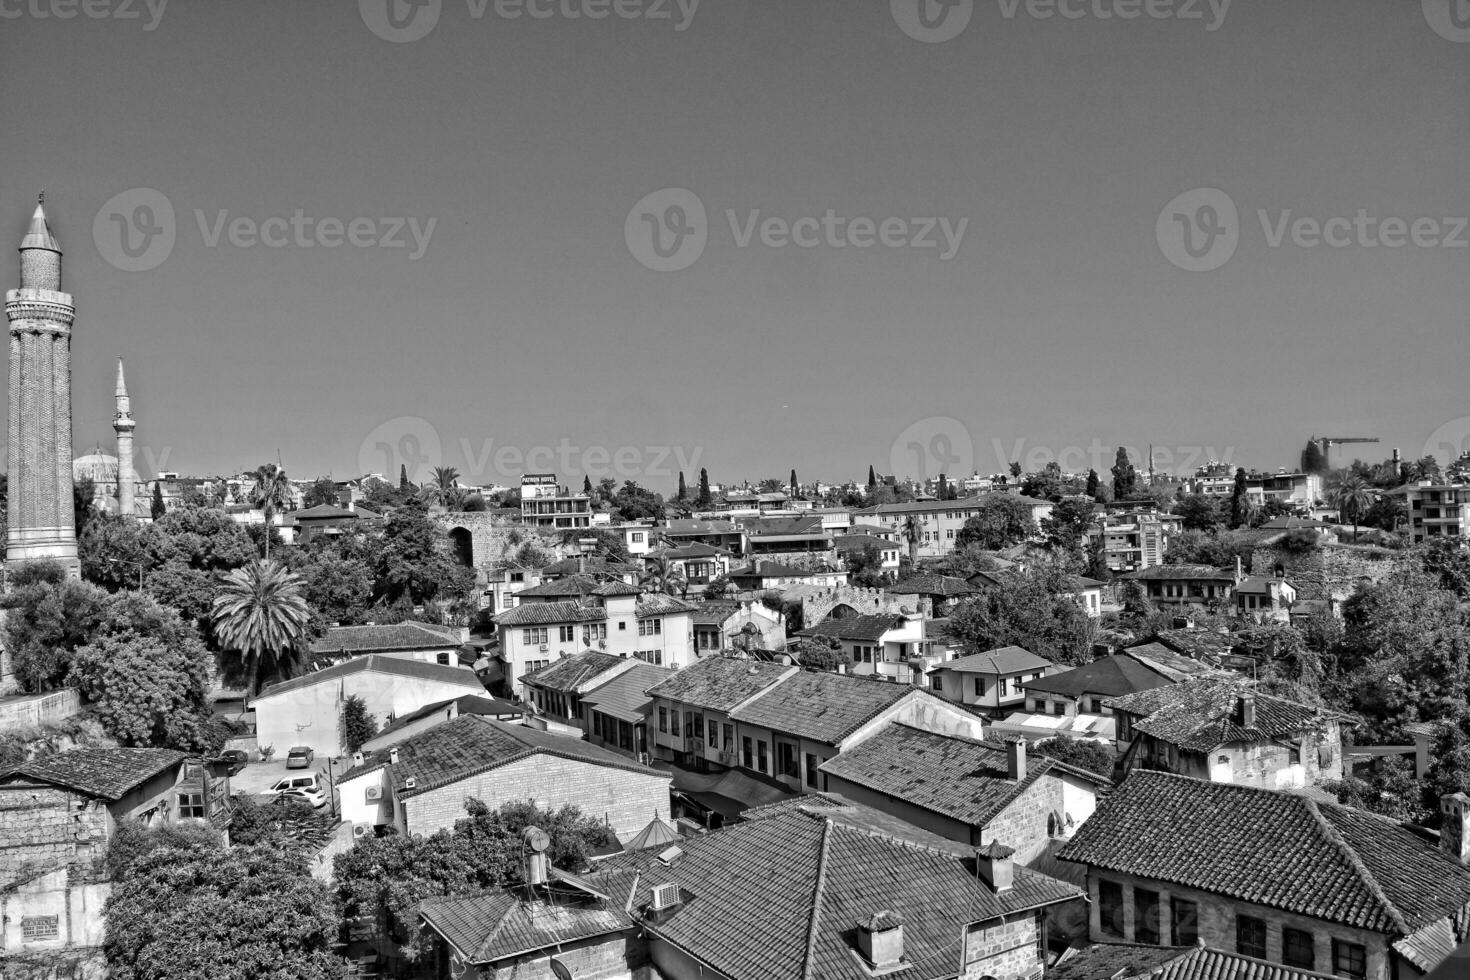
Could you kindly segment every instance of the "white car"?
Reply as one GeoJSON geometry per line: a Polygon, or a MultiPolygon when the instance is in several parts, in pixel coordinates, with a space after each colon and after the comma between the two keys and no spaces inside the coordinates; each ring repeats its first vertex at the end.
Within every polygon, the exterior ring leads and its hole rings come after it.
{"type": "Polygon", "coordinates": [[[321,808],[327,801],[327,790],[322,784],[318,774],[314,773],[295,775],[282,778],[263,791],[264,796],[293,797],[306,800],[315,808],[321,808]]]}

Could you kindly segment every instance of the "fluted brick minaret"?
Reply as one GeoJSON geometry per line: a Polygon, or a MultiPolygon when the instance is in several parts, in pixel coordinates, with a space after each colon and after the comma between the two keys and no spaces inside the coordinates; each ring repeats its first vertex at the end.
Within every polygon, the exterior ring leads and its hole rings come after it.
{"type": "Polygon", "coordinates": [[[75,312],[72,295],[61,291],[61,251],[48,226],[43,206],[38,205],[20,248],[20,288],[6,292],[5,312],[10,325],[7,562],[48,558],[61,562],[74,576],[79,574],[73,507],[70,383],[70,341],[75,312]]]}
{"type": "Polygon", "coordinates": [[[119,513],[123,518],[135,518],[135,489],[136,477],[133,460],[133,431],[136,424],[130,413],[130,401],[126,388],[123,361],[119,358],[116,387],[116,410],[113,425],[116,434],[118,465],[117,470],[119,513]]]}

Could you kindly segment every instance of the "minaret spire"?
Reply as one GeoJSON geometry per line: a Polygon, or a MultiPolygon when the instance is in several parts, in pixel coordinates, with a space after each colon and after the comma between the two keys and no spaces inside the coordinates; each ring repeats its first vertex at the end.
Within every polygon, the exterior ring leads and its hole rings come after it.
{"type": "Polygon", "coordinates": [[[136,478],[133,462],[133,431],[136,424],[130,413],[130,401],[126,387],[123,358],[119,357],[115,391],[116,409],[113,425],[117,439],[118,461],[117,479],[119,511],[120,516],[131,519],[135,517],[135,492],[136,478]]]}

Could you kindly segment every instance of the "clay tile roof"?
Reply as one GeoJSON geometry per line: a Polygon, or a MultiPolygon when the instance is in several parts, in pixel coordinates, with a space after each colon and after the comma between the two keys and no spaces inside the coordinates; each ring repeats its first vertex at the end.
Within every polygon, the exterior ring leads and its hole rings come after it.
{"type": "Polygon", "coordinates": [[[388,765],[395,791],[400,798],[419,794],[536,755],[548,755],[643,775],[668,779],[670,775],[641,765],[627,757],[576,738],[476,715],[463,715],[396,744],[399,762],[390,764],[390,749],[381,749],[365,757],[363,764],[342,775],[343,780],[388,765]],[[406,781],[412,777],[415,788],[406,789],[406,781]]]}
{"type": "Polygon", "coordinates": [[[602,582],[590,576],[573,574],[565,577],[543,582],[539,585],[523,589],[516,593],[518,599],[533,598],[538,599],[542,598],[579,597],[593,594],[602,582]]]}
{"type": "Polygon", "coordinates": [[[328,504],[322,504],[313,507],[295,511],[290,514],[296,521],[309,520],[357,520],[361,516],[356,512],[328,504]]]}
{"type": "Polygon", "coordinates": [[[676,883],[685,901],[670,912],[644,918],[643,925],[649,932],[731,980],[870,980],[871,975],[855,954],[852,932],[881,912],[897,915],[904,921],[905,951],[912,965],[903,975],[918,978],[953,976],[968,925],[1082,897],[1075,886],[1017,867],[1013,889],[997,895],[976,876],[972,861],[946,848],[930,848],[909,839],[831,819],[841,812],[797,808],[680,842],[681,856],[666,865],[651,851],[613,855],[603,863],[614,868],[636,868],[642,875],[634,906],[640,915],[653,885],[676,883]]]}
{"type": "Polygon", "coordinates": [[[796,668],[768,662],[720,657],[708,657],[677,672],[671,677],[649,690],[650,695],[716,711],[727,711],[775,684],[783,677],[794,672],[796,668]]]}
{"type": "Polygon", "coordinates": [[[458,647],[460,643],[457,635],[427,625],[409,622],[392,624],[334,627],[327,630],[323,636],[313,642],[311,649],[313,654],[326,654],[342,652],[357,654],[365,653],[458,647]]]}
{"type": "Polygon", "coordinates": [[[601,584],[592,590],[592,594],[604,597],[629,596],[641,595],[643,591],[640,587],[620,581],[614,581],[601,584]]]}
{"type": "Polygon", "coordinates": [[[846,737],[882,711],[912,693],[922,693],[922,688],[827,672],[802,671],[786,678],[755,699],[731,711],[730,718],[748,724],[759,725],[791,735],[831,745],[846,737]]]}
{"type": "Polygon", "coordinates": [[[462,667],[434,664],[388,656],[368,654],[268,686],[251,700],[258,701],[332,681],[354,673],[369,671],[400,677],[461,684],[472,693],[484,693],[484,686],[472,670],[462,667]]]}
{"type": "Polygon", "coordinates": [[[587,650],[575,655],[561,658],[545,666],[520,676],[522,682],[553,691],[575,692],[579,686],[627,663],[624,659],[614,655],[592,650],[587,650]]]}
{"type": "Polygon", "coordinates": [[[571,601],[555,602],[534,602],[522,604],[492,617],[498,626],[514,627],[569,623],[601,622],[606,619],[606,610],[600,606],[571,601]]]}
{"type": "Polygon", "coordinates": [[[1026,692],[1045,692],[1076,698],[1089,694],[1105,697],[1117,696],[1169,684],[1171,680],[1127,655],[1115,655],[1100,658],[1088,664],[1024,683],[1026,692]]]}
{"type": "Polygon", "coordinates": [[[659,593],[649,593],[641,596],[636,604],[635,615],[641,618],[653,616],[692,612],[698,608],[698,604],[670,595],[659,593]]]}
{"type": "Polygon", "coordinates": [[[1011,645],[937,664],[934,670],[949,670],[964,673],[980,673],[992,675],[1001,675],[1051,667],[1053,663],[1018,646],[1011,645]]]}
{"type": "Polygon", "coordinates": [[[1319,728],[1326,721],[1343,719],[1340,715],[1304,704],[1254,692],[1252,683],[1239,676],[1198,678],[1110,699],[1105,703],[1115,711],[1141,716],[1133,725],[1136,730],[1189,751],[1206,751],[1231,742],[1254,742],[1292,738],[1307,730],[1319,728]],[[1252,727],[1242,726],[1237,719],[1237,711],[1242,695],[1254,698],[1256,718],[1252,727]]]}
{"type": "Polygon", "coordinates": [[[148,748],[77,748],[27,761],[0,771],[0,782],[17,779],[42,782],[70,789],[111,802],[118,800],[131,790],[164,771],[183,762],[188,757],[185,753],[170,749],[148,748]]]}
{"type": "MultiPolygon", "coordinates": [[[[925,731],[897,722],[821,765],[821,772],[939,814],[977,826],[985,825],[1024,790],[1047,773],[1081,773],[1070,767],[1062,768],[1046,757],[1029,758],[1026,776],[1021,781],[1010,779],[1005,745],[925,731]]],[[[1091,773],[1082,773],[1091,782],[1106,785],[1110,780],[1091,773]]]]}
{"type": "Polygon", "coordinates": [[[458,698],[447,699],[430,704],[410,713],[399,716],[382,728],[378,733],[378,737],[399,730],[426,717],[448,709],[453,704],[460,715],[477,714],[495,717],[520,717],[524,712],[523,707],[504,700],[487,696],[465,695],[458,698]]]}
{"type": "Polygon", "coordinates": [[[1234,570],[1202,565],[1159,565],[1132,572],[1121,573],[1118,578],[1154,581],[1205,580],[1213,580],[1235,581],[1234,570]]]}
{"type": "Polygon", "coordinates": [[[798,636],[821,636],[847,640],[878,641],[890,631],[902,628],[908,620],[903,616],[895,614],[875,614],[850,616],[838,618],[829,617],[811,628],[800,632],[798,636]]]}
{"type": "Polygon", "coordinates": [[[1470,869],[1423,837],[1386,818],[1335,804],[1321,803],[1301,795],[1200,780],[1159,772],[1136,771],[1111,793],[1058,854],[1061,859],[1150,879],[1175,883],[1232,898],[1384,934],[1408,936],[1463,912],[1470,903],[1470,869]]]}
{"type": "Polygon", "coordinates": [[[1318,980],[1328,975],[1303,970],[1206,947],[1161,947],[1119,943],[1090,945],[1047,969],[1047,980],[1207,980],[1318,980]]]}
{"type": "Polygon", "coordinates": [[[889,593],[905,595],[924,595],[950,597],[972,595],[978,594],[981,590],[964,579],[953,576],[934,574],[925,574],[909,578],[888,588],[889,593]]]}
{"type": "Polygon", "coordinates": [[[672,669],[640,663],[632,668],[601,684],[581,697],[582,704],[615,718],[635,724],[646,719],[650,712],[652,698],[646,692],[674,674],[672,669]]]}
{"type": "Polygon", "coordinates": [[[720,626],[733,615],[740,611],[740,604],[736,602],[712,601],[705,601],[696,608],[693,615],[693,621],[695,625],[713,626],[720,626]]]}
{"type": "Polygon", "coordinates": [[[730,573],[730,578],[773,577],[814,577],[820,573],[812,570],[778,562],[760,561],[757,569],[747,565],[730,573]]]}

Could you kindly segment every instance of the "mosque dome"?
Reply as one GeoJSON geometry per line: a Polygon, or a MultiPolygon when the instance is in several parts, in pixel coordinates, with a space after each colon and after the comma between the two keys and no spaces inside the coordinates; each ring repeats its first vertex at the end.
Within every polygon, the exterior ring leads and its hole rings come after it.
{"type": "Polygon", "coordinates": [[[119,463],[117,457],[103,453],[100,450],[77,458],[73,462],[73,481],[91,480],[95,483],[110,483],[116,481],[119,463]]]}

